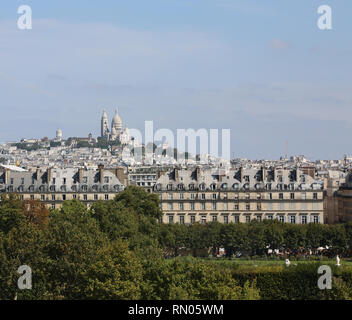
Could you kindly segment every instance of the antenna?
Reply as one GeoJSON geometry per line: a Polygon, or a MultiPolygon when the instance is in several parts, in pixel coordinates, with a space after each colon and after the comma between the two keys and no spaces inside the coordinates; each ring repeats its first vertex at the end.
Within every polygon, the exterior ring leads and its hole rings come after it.
{"type": "Polygon", "coordinates": [[[288,141],[286,140],[285,144],[286,148],[286,151],[285,158],[288,159],[288,141]]]}

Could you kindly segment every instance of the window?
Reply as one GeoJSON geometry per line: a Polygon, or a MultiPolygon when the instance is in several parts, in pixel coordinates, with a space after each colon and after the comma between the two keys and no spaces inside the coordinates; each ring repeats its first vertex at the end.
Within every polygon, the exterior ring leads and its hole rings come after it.
{"type": "Polygon", "coordinates": [[[184,198],[184,193],[180,193],[180,199],[183,200],[184,198]]]}
{"type": "Polygon", "coordinates": [[[183,215],[179,217],[179,220],[180,224],[184,224],[184,216],[183,215]]]}
{"type": "Polygon", "coordinates": [[[52,201],[55,201],[55,195],[52,195],[52,201]]]}
{"type": "Polygon", "coordinates": [[[202,216],[201,217],[201,223],[204,224],[206,223],[206,216],[204,215],[202,216]]]}
{"type": "Polygon", "coordinates": [[[169,206],[169,210],[173,210],[173,203],[169,203],[168,206],[169,206]]]}
{"type": "Polygon", "coordinates": [[[107,194],[105,194],[105,200],[109,200],[109,195],[107,194]]]}
{"type": "Polygon", "coordinates": [[[279,193],[279,199],[282,200],[283,198],[283,193],[279,193]]]}
{"type": "Polygon", "coordinates": [[[190,221],[191,223],[195,223],[195,216],[193,215],[190,216],[190,221]]]}
{"type": "Polygon", "coordinates": [[[51,205],[51,209],[55,210],[55,205],[54,203],[51,205]]]}
{"type": "Polygon", "coordinates": [[[44,201],[45,199],[45,195],[41,195],[41,201],[44,201]]]}
{"type": "Polygon", "coordinates": [[[249,215],[246,215],[246,221],[248,224],[251,220],[251,219],[249,215]]]}
{"type": "Polygon", "coordinates": [[[182,210],[184,210],[184,204],[182,203],[179,204],[179,209],[182,210]]]}
{"type": "Polygon", "coordinates": [[[21,178],[21,183],[23,186],[24,182],[24,178],[21,178]]]}
{"type": "Polygon", "coordinates": [[[66,178],[63,178],[63,183],[61,184],[65,185],[66,183],[66,178]]]}
{"type": "Polygon", "coordinates": [[[216,200],[217,198],[217,194],[215,193],[213,194],[212,195],[212,199],[216,200]]]}
{"type": "Polygon", "coordinates": [[[73,199],[77,199],[77,195],[75,193],[73,196],[73,199]]]}
{"type": "Polygon", "coordinates": [[[239,199],[239,195],[237,194],[235,194],[234,197],[235,200],[238,200],[239,199]]]}
{"type": "Polygon", "coordinates": [[[301,199],[304,200],[306,200],[306,193],[302,193],[301,195],[301,199]]]}
{"type": "Polygon", "coordinates": [[[86,201],[88,200],[88,198],[86,194],[83,195],[83,200],[86,201]]]}
{"type": "Polygon", "coordinates": [[[205,194],[203,192],[201,195],[201,199],[204,200],[205,200],[205,194]]]}
{"type": "Polygon", "coordinates": [[[217,215],[213,215],[212,217],[212,221],[215,222],[217,221],[217,215]]]}
{"type": "Polygon", "coordinates": [[[229,220],[228,217],[229,219],[228,215],[224,215],[223,218],[225,224],[228,224],[229,220]]]}
{"type": "Polygon", "coordinates": [[[257,195],[257,200],[260,200],[261,198],[261,194],[259,192],[257,195]]]}
{"type": "Polygon", "coordinates": [[[307,224],[307,217],[308,216],[305,215],[301,216],[301,224],[307,224]]]}
{"type": "Polygon", "coordinates": [[[202,203],[201,205],[202,207],[203,212],[205,209],[205,203],[202,203]]]}
{"type": "Polygon", "coordinates": [[[318,194],[317,193],[313,193],[313,199],[316,200],[318,199],[318,194]]]}
{"type": "Polygon", "coordinates": [[[290,193],[290,199],[293,200],[295,199],[295,194],[294,193],[290,193]]]}
{"type": "Polygon", "coordinates": [[[272,200],[272,193],[269,193],[268,195],[268,199],[271,200],[272,200]]]}
{"type": "Polygon", "coordinates": [[[283,215],[279,215],[278,218],[279,221],[281,222],[285,222],[285,216],[283,215]]]}
{"type": "Polygon", "coordinates": [[[168,218],[169,222],[169,223],[173,223],[174,221],[174,216],[172,215],[170,215],[168,216],[169,220],[168,218]]]}
{"type": "Polygon", "coordinates": [[[262,216],[261,215],[257,215],[256,217],[257,221],[261,222],[262,220],[262,216]]]}
{"type": "Polygon", "coordinates": [[[273,215],[268,215],[266,216],[267,220],[273,220],[273,215]]]}
{"type": "Polygon", "coordinates": [[[246,200],[250,199],[250,194],[246,193],[245,198],[246,200]]]}
{"type": "Polygon", "coordinates": [[[246,210],[249,211],[250,209],[250,204],[246,204],[246,210]]]}
{"type": "Polygon", "coordinates": [[[14,184],[14,178],[10,178],[10,184],[14,184]]]}
{"type": "MultiPolygon", "coordinates": [[[[87,183],[88,181],[88,177],[83,177],[82,182],[83,183],[87,183]]],[[[55,182],[54,183],[55,185],[55,182]]]]}
{"type": "Polygon", "coordinates": [[[192,193],[191,195],[191,199],[195,199],[195,194],[192,193]]]}
{"type": "Polygon", "coordinates": [[[173,194],[171,193],[169,193],[168,196],[169,199],[173,199],[173,194]]]}
{"type": "Polygon", "coordinates": [[[296,222],[296,216],[292,215],[290,217],[290,223],[291,223],[295,224],[296,222]]]}
{"type": "Polygon", "coordinates": [[[235,223],[239,223],[239,216],[237,215],[234,216],[234,221],[235,223]]]}
{"type": "Polygon", "coordinates": [[[196,210],[195,209],[195,205],[196,204],[192,203],[190,205],[192,211],[196,210]]]}
{"type": "Polygon", "coordinates": [[[257,210],[261,210],[261,204],[259,202],[257,205],[257,210]]]}
{"type": "Polygon", "coordinates": [[[96,194],[94,194],[94,200],[98,200],[98,195],[96,194]]]}
{"type": "Polygon", "coordinates": [[[237,204],[234,205],[234,210],[238,211],[239,209],[239,205],[237,204]]]}
{"type": "Polygon", "coordinates": [[[62,195],[62,200],[65,201],[66,199],[66,195],[62,195]]]}
{"type": "Polygon", "coordinates": [[[212,205],[212,210],[216,210],[216,202],[213,202],[212,205]]]}
{"type": "Polygon", "coordinates": [[[34,200],[34,195],[30,195],[30,199],[33,200],[34,200]]]}
{"type": "Polygon", "coordinates": [[[313,223],[319,223],[319,216],[318,215],[314,215],[313,218],[313,223]]]}

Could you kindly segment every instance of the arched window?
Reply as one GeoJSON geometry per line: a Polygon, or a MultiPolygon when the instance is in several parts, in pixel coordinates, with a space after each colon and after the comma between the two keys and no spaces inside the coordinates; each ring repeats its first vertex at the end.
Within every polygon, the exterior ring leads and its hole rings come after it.
{"type": "Polygon", "coordinates": [[[205,190],[206,188],[206,187],[205,183],[203,183],[199,185],[199,189],[201,190],[205,190]]]}
{"type": "Polygon", "coordinates": [[[211,191],[212,190],[216,190],[216,184],[214,183],[213,182],[210,186],[211,191]]]}

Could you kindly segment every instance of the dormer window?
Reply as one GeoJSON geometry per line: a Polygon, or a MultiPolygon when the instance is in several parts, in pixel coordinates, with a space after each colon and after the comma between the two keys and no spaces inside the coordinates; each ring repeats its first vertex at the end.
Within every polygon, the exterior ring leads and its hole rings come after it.
{"type": "Polygon", "coordinates": [[[233,189],[238,190],[239,188],[239,184],[238,183],[234,183],[233,185],[233,189]]]}

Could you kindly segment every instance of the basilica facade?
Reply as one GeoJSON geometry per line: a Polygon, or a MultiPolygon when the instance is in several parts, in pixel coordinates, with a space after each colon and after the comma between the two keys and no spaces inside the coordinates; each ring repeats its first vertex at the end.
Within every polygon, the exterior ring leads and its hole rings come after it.
{"type": "Polygon", "coordinates": [[[109,128],[109,123],[107,114],[105,108],[101,119],[101,137],[107,140],[112,141],[118,141],[122,144],[129,144],[131,140],[131,138],[129,134],[128,128],[123,128],[122,120],[118,114],[117,108],[116,110],[115,108],[115,113],[111,123],[111,128],[109,128]]]}

